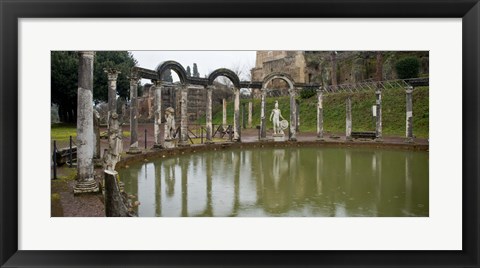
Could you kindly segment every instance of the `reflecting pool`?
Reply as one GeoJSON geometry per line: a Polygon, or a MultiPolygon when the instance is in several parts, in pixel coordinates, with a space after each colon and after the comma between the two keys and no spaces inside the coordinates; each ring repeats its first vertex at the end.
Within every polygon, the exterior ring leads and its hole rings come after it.
{"type": "Polygon", "coordinates": [[[388,216],[393,217],[415,216],[429,217],[429,187],[428,152],[378,149],[346,148],[294,147],[211,151],[154,160],[148,163],[133,164],[126,168],[118,170],[121,179],[125,184],[125,191],[136,196],[140,202],[137,213],[141,217],[181,217],[216,216],[259,217],[278,216],[351,217],[355,216],[372,217],[388,216]]]}

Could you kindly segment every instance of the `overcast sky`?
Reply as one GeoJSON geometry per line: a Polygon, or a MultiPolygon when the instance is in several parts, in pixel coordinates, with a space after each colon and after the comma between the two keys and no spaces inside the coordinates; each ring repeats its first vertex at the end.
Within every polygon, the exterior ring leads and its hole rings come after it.
{"type": "MultiPolygon", "coordinates": [[[[162,61],[173,60],[178,62],[186,69],[189,65],[193,73],[193,63],[196,63],[201,77],[203,77],[218,68],[228,68],[233,70],[240,69],[244,73],[240,76],[240,80],[248,80],[247,74],[255,65],[256,51],[130,51],[138,62],[138,67],[154,70],[162,61]]],[[[178,81],[178,76],[176,76],[175,72],[172,72],[173,81],[178,81]]],[[[151,82],[148,80],[142,80],[142,84],[151,82]]]]}

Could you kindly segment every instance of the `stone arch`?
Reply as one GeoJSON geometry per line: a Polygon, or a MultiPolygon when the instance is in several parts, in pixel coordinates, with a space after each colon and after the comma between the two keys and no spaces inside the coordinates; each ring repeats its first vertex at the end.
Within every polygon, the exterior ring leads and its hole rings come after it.
{"type": "Polygon", "coordinates": [[[291,76],[287,74],[278,72],[268,74],[263,80],[262,85],[262,90],[263,90],[267,89],[265,88],[268,83],[275,79],[280,79],[285,81],[288,85],[290,90],[294,90],[295,88],[295,82],[291,76]]]}
{"type": "Polygon", "coordinates": [[[160,81],[162,76],[162,75],[166,70],[170,69],[174,71],[179,77],[180,81],[183,85],[187,83],[187,75],[186,71],[183,66],[179,63],[175,61],[169,60],[171,61],[166,61],[159,64],[156,69],[157,74],[159,78],[160,81]]]}
{"type": "Polygon", "coordinates": [[[232,71],[228,69],[224,68],[220,68],[213,71],[208,77],[208,85],[213,85],[214,80],[219,76],[224,76],[230,79],[234,85],[237,89],[240,89],[240,81],[237,75],[232,71]]]}

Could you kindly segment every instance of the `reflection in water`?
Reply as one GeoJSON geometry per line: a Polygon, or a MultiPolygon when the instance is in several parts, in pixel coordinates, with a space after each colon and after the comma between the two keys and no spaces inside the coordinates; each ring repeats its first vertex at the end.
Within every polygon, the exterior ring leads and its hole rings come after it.
{"type": "Polygon", "coordinates": [[[205,152],[187,156],[159,159],[151,163],[134,165],[119,171],[121,179],[125,182],[125,191],[138,196],[141,205],[137,208],[139,216],[279,216],[321,216],[325,217],[360,216],[368,217],[383,216],[429,216],[428,189],[428,153],[392,150],[380,150],[333,148],[296,148],[276,149],[260,149],[205,152]]]}

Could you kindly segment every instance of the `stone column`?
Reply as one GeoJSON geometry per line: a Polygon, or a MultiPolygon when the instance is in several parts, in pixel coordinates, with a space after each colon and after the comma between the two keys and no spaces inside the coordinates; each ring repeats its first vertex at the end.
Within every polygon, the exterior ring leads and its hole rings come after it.
{"type": "Polygon", "coordinates": [[[138,77],[136,73],[132,73],[130,80],[130,130],[131,134],[130,141],[130,147],[127,153],[132,154],[136,154],[141,152],[138,147],[138,113],[137,108],[138,110],[137,89],[138,77]]]}
{"type": "Polygon", "coordinates": [[[214,87],[215,86],[207,86],[207,100],[206,119],[206,143],[212,143],[212,135],[213,131],[212,122],[212,94],[214,87]]]}
{"type": "Polygon", "coordinates": [[[79,53],[78,81],[77,118],[77,177],[74,189],[74,194],[94,192],[98,192],[99,188],[97,183],[94,178],[94,166],[93,162],[94,148],[93,112],[93,75],[94,51],[85,51],[79,53]]]}
{"type": "Polygon", "coordinates": [[[407,86],[406,89],[406,141],[409,142],[413,142],[413,108],[412,99],[413,87],[411,86],[407,86]]]}
{"type": "Polygon", "coordinates": [[[290,101],[290,135],[289,140],[292,141],[297,141],[296,137],[297,119],[297,107],[295,99],[296,92],[295,89],[289,89],[290,101]]]}
{"type": "Polygon", "coordinates": [[[238,88],[234,88],[234,127],[233,125],[234,131],[233,140],[239,142],[240,140],[241,123],[240,122],[240,89],[238,88]]]}
{"type": "Polygon", "coordinates": [[[317,106],[317,139],[318,141],[322,141],[324,140],[323,135],[323,89],[320,87],[317,91],[317,101],[318,99],[317,106]]]}
{"type": "Polygon", "coordinates": [[[222,126],[224,130],[227,128],[227,104],[226,99],[223,99],[222,102],[223,107],[222,114],[223,119],[222,122],[222,126]]]}
{"type": "MultiPolygon", "coordinates": [[[[100,159],[101,158],[100,139],[100,116],[98,112],[94,108],[93,111],[93,116],[94,128],[94,132],[95,140],[94,138],[95,148],[94,157],[95,161],[100,159]]],[[[107,122],[109,121],[107,118],[107,122]]]]}
{"type": "Polygon", "coordinates": [[[376,141],[382,141],[382,105],[381,92],[381,88],[377,87],[375,94],[376,96],[376,141]]]}
{"type": "Polygon", "coordinates": [[[253,106],[252,102],[249,102],[248,105],[248,118],[247,125],[248,123],[248,128],[251,128],[252,126],[252,120],[253,106]]]}
{"type": "Polygon", "coordinates": [[[351,141],[352,139],[351,135],[352,129],[352,124],[351,105],[351,100],[349,96],[346,101],[346,139],[347,141],[351,141]]]}
{"type": "Polygon", "coordinates": [[[161,94],[162,90],[162,86],[160,81],[154,80],[156,81],[151,81],[153,82],[154,98],[154,148],[162,148],[161,139],[161,129],[162,113],[161,104],[162,98],[161,94]]]}
{"type": "Polygon", "coordinates": [[[261,133],[260,138],[262,140],[266,140],[266,119],[265,115],[266,103],[266,89],[262,89],[261,92],[261,122],[260,129],[261,133]]]}
{"type": "Polygon", "coordinates": [[[111,68],[113,69],[104,69],[104,72],[107,73],[108,81],[108,105],[107,128],[108,126],[108,122],[111,114],[113,113],[117,113],[117,103],[116,99],[117,91],[116,93],[118,73],[119,74],[121,73],[115,69],[111,68]]]}
{"type": "Polygon", "coordinates": [[[188,85],[183,85],[181,88],[181,97],[180,102],[181,108],[180,113],[181,111],[180,128],[180,140],[178,145],[181,146],[188,146],[190,145],[188,139],[188,85]]]}

